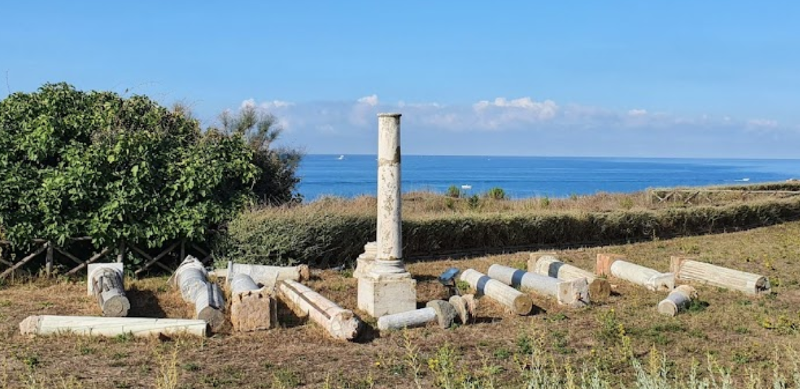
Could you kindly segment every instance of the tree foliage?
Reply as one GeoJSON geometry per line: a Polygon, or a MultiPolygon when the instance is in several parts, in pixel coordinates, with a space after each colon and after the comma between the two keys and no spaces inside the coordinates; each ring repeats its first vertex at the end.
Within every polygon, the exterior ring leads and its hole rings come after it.
{"type": "Polygon", "coordinates": [[[143,96],[124,98],[113,92],[82,92],[65,83],[44,85],[35,93],[15,93],[0,102],[0,234],[15,244],[26,244],[33,238],[49,239],[62,244],[71,237],[89,235],[98,244],[105,244],[123,239],[151,246],[158,246],[169,240],[180,238],[201,238],[209,228],[230,218],[255,198],[254,189],[264,176],[251,143],[255,138],[241,132],[228,133],[216,130],[201,131],[198,122],[183,114],[171,111],[143,96]]]}
{"type": "Polygon", "coordinates": [[[244,137],[254,154],[254,163],[261,169],[253,187],[253,191],[260,203],[273,205],[302,200],[296,189],[299,179],[296,175],[296,170],[303,155],[298,150],[286,148],[277,148],[272,145],[282,132],[274,115],[260,111],[253,104],[245,105],[235,114],[225,111],[219,116],[223,132],[231,136],[244,137]]]}

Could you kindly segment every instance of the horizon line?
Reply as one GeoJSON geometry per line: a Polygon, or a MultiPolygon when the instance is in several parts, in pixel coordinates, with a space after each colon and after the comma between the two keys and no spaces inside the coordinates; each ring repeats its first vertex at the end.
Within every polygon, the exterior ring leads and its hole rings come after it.
{"type": "MultiPolygon", "coordinates": [[[[781,158],[759,157],[671,157],[657,156],[653,157],[631,156],[615,156],[565,155],[561,156],[547,155],[501,155],[479,154],[426,154],[408,153],[401,156],[436,157],[481,157],[504,158],[557,158],[561,159],[574,158],[613,159],[661,159],[684,160],[761,160],[784,161],[800,161],[800,158],[781,158]]],[[[334,156],[377,156],[377,153],[306,153],[303,155],[334,156]]]]}

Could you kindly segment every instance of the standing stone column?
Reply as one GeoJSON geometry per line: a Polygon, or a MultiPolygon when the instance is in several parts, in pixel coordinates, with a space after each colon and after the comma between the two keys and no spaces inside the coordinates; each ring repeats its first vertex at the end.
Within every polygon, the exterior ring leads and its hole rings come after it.
{"type": "Polygon", "coordinates": [[[375,317],[408,311],[416,309],[416,282],[405,269],[402,260],[402,219],[401,184],[400,114],[395,113],[379,114],[377,201],[377,253],[376,258],[368,273],[359,279],[358,300],[358,307],[375,317]]]}

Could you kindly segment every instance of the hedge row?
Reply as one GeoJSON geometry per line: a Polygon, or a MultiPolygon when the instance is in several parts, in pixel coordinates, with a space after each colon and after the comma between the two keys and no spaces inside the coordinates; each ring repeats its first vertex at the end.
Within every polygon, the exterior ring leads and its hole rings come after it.
{"type": "MultiPolygon", "coordinates": [[[[453,215],[449,217],[403,220],[404,257],[411,258],[480,251],[489,252],[510,248],[563,247],[586,244],[604,244],[703,234],[764,226],[800,219],[800,199],[779,199],[724,206],[702,206],[652,211],[623,211],[599,213],[575,212],[496,215],[453,215]]],[[[228,233],[217,243],[217,258],[223,260],[234,259],[241,262],[280,265],[302,263],[322,267],[351,264],[362,251],[366,242],[376,240],[376,223],[374,214],[344,214],[334,209],[325,210],[298,207],[287,209],[267,209],[245,212],[229,224],[228,233]]]]}

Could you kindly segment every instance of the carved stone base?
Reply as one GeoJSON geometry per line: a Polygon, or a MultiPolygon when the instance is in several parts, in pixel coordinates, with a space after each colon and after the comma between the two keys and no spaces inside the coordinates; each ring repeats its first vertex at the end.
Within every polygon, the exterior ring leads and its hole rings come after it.
{"type": "Polygon", "coordinates": [[[410,311],[416,309],[416,281],[407,273],[400,275],[382,276],[372,273],[368,273],[359,278],[358,289],[358,307],[372,316],[376,318],[386,315],[410,311]]]}

